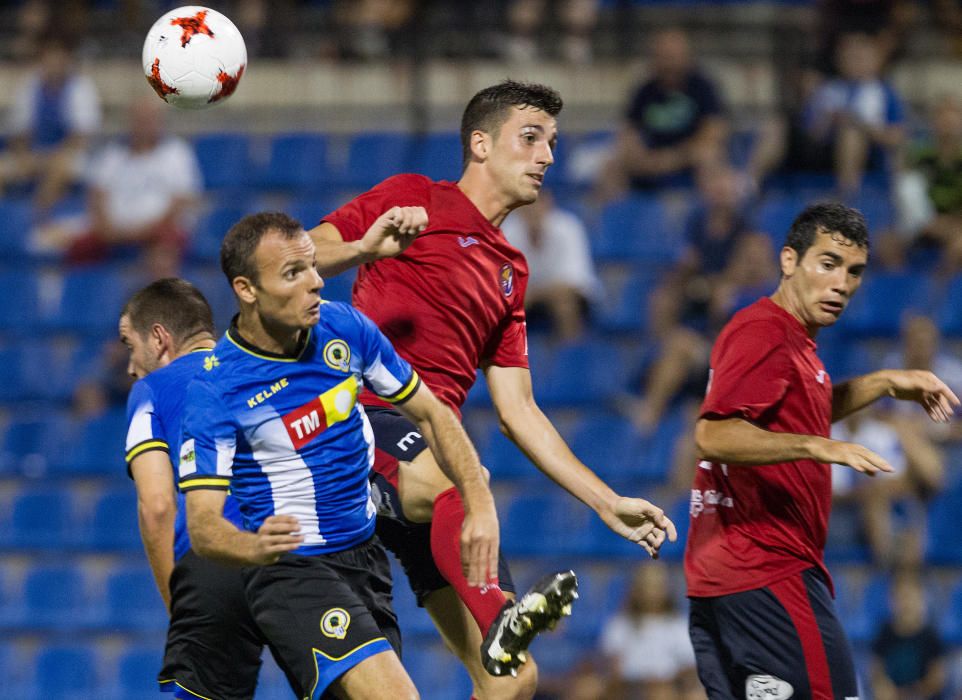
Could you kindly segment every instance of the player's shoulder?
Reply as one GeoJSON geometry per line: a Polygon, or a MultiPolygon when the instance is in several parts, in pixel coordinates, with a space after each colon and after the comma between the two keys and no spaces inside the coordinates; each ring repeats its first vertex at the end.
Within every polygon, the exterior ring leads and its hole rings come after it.
{"type": "Polygon", "coordinates": [[[780,313],[774,303],[767,297],[763,297],[735,313],[723,329],[721,336],[729,338],[734,335],[745,336],[762,345],[775,344],[783,341],[791,334],[790,320],[784,313],[780,313]]]}
{"type": "Polygon", "coordinates": [[[347,302],[329,301],[324,300],[321,309],[321,322],[315,331],[316,341],[319,345],[324,345],[327,341],[329,336],[350,336],[346,339],[354,340],[369,326],[373,325],[372,321],[360,311],[347,302]]]}
{"type": "Polygon", "coordinates": [[[402,173],[391,176],[380,183],[373,189],[386,192],[409,195],[419,195],[426,196],[438,184],[424,175],[413,173],[402,173]]]}

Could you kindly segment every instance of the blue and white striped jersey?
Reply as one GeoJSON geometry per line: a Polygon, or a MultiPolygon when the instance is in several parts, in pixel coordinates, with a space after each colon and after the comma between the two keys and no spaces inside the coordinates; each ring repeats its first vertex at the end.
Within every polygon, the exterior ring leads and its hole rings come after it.
{"type": "MultiPolygon", "coordinates": [[[[201,370],[210,355],[209,350],[199,350],[177,358],[164,368],[158,369],[134,384],[128,397],[127,414],[126,461],[130,475],[130,464],[137,456],[153,450],[158,450],[174,456],[170,460],[174,465],[180,452],[183,416],[188,384],[201,370]]],[[[174,560],[179,560],[190,548],[183,493],[178,492],[174,539],[174,560]]],[[[236,501],[229,497],[225,503],[224,516],[239,526],[241,519],[236,501]]],[[[176,483],[176,476],[172,469],[171,481],[176,483]]]]}
{"type": "Polygon", "coordinates": [[[229,489],[239,501],[245,529],[255,532],[267,517],[275,514],[296,516],[305,539],[296,553],[309,555],[340,551],[364,542],[374,533],[375,517],[368,478],[374,455],[373,433],[357,397],[362,383],[386,400],[397,404],[411,397],[421,384],[418,376],[371,321],[347,304],[323,303],[318,324],[308,331],[297,357],[273,355],[248,344],[233,326],[217,345],[209,363],[189,386],[179,470],[179,487],[185,491],[198,488],[229,489]]]}

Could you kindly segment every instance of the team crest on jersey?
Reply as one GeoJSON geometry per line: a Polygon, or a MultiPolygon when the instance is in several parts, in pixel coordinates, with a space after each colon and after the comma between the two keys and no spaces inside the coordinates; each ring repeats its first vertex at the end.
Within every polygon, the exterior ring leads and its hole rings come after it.
{"type": "Polygon", "coordinates": [[[209,372],[220,364],[218,358],[212,354],[205,357],[203,365],[204,369],[209,372]]]}
{"type": "Polygon", "coordinates": [[[323,615],[320,622],[320,627],[323,634],[328,637],[343,640],[346,636],[351,620],[349,613],[342,608],[332,608],[323,615]]]}
{"type": "Polygon", "coordinates": [[[510,297],[514,289],[514,273],[513,266],[509,263],[504,263],[499,270],[499,280],[502,291],[505,297],[510,297]]]}
{"type": "Polygon", "coordinates": [[[351,354],[350,349],[346,342],[340,339],[333,339],[324,346],[323,357],[326,364],[333,369],[344,372],[350,372],[350,362],[351,354]]]}

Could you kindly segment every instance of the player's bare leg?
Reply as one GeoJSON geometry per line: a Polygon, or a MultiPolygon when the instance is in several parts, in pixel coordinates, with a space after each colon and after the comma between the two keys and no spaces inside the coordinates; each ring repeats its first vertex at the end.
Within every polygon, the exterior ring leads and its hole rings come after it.
{"type": "MultiPolygon", "coordinates": [[[[526,700],[533,697],[537,689],[538,677],[537,666],[529,653],[527,663],[517,669],[517,677],[497,677],[489,674],[482,665],[478,650],[482,642],[480,631],[468,610],[451,587],[445,587],[430,594],[425,601],[425,608],[431,616],[447,648],[459,658],[469,673],[473,684],[473,697],[479,700],[526,700]]],[[[505,596],[510,600],[514,600],[514,595],[506,592],[505,596]]]]}
{"type": "Polygon", "coordinates": [[[388,698],[403,700],[417,700],[420,696],[412,681],[403,667],[399,658],[393,650],[378,653],[365,659],[347,671],[330,686],[336,696],[345,700],[381,700],[388,698]]]}

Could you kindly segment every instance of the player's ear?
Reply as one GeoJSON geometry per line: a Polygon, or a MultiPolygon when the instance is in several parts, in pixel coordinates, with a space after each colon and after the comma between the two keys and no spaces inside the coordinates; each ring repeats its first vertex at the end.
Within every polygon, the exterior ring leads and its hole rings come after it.
{"type": "Polygon", "coordinates": [[[784,246],[780,253],[780,266],[782,276],[787,278],[793,275],[799,261],[797,251],[793,248],[789,246],[784,246]]]}
{"type": "Polygon", "coordinates": [[[150,345],[158,356],[162,355],[165,352],[171,352],[174,350],[173,345],[173,338],[167,329],[162,325],[158,323],[153,323],[150,329],[149,337],[150,345]]]}
{"type": "Polygon", "coordinates": [[[233,291],[240,301],[249,304],[253,304],[256,300],[256,294],[253,282],[248,278],[244,276],[238,276],[233,279],[232,284],[233,291]]]}
{"type": "Polygon", "coordinates": [[[476,130],[471,133],[469,142],[472,155],[477,160],[482,162],[486,160],[489,154],[491,144],[489,134],[480,130],[476,130]]]}

